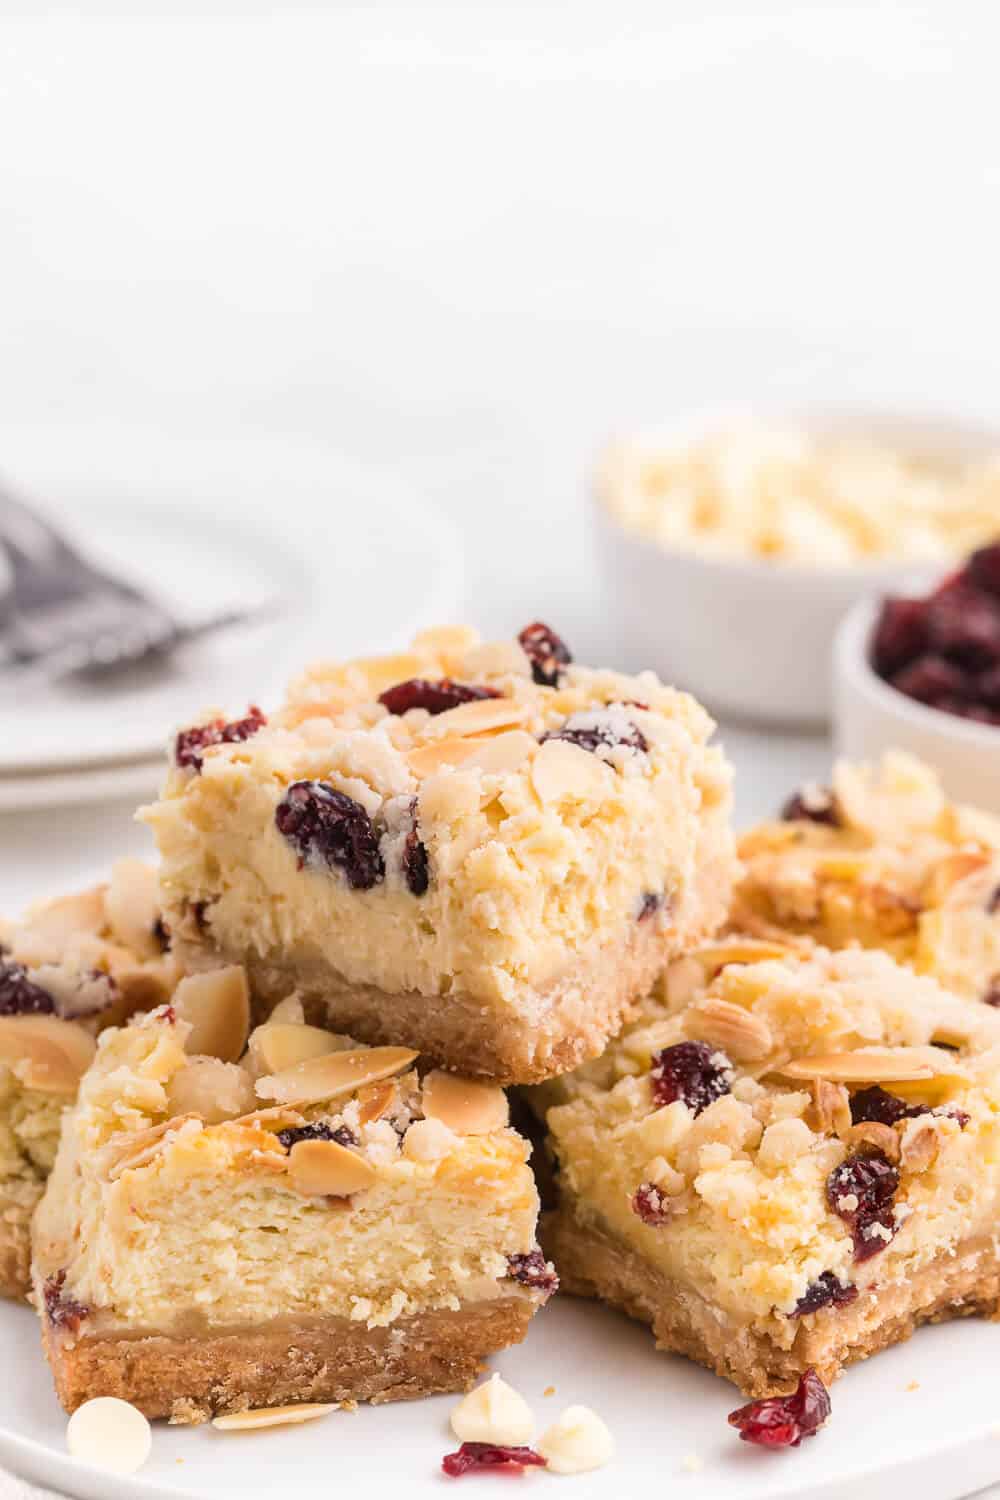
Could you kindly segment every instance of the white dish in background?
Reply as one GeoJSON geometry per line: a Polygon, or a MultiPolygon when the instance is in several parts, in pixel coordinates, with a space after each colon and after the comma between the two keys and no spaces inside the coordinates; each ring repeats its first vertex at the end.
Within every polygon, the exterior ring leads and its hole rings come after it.
{"type": "Polygon", "coordinates": [[[319,656],[344,657],[402,645],[416,629],[456,615],[462,603],[461,554],[451,526],[418,498],[314,442],[246,435],[195,439],[141,431],[10,427],[0,442],[0,475],[14,490],[46,509],[87,554],[148,589],[184,618],[199,618],[224,608],[279,598],[285,607],[274,620],[238,628],[185,648],[156,674],[138,673],[107,688],[68,683],[25,690],[0,680],[0,798],[5,777],[16,777],[44,797],[43,775],[156,756],[174,726],[207,706],[243,709],[249,701],[273,702],[290,676],[319,656]]]}
{"type": "Polygon", "coordinates": [[[878,614],[878,601],[859,601],[842,622],[834,644],[835,751],[854,760],[875,760],[884,749],[899,748],[918,756],[938,769],[946,794],[954,800],[973,804],[1000,815],[1000,727],[977,723],[914,701],[878,677],[869,661],[869,644],[878,614]]]}
{"type": "MultiPolygon", "coordinates": [[[[834,632],[846,612],[860,597],[893,590],[914,574],[914,565],[874,562],[852,567],[826,567],[707,557],[693,550],[670,549],[618,524],[602,500],[595,501],[598,544],[612,626],[616,630],[624,668],[652,667],[667,680],[691,691],[716,713],[749,721],[787,725],[818,725],[830,720],[832,701],[829,661],[834,632]]],[[[692,442],[734,425],[784,426],[832,438],[872,438],[914,455],[973,459],[1000,450],[1000,432],[936,416],[819,406],[811,407],[709,412],[637,435],[639,444],[692,442]]]]}
{"type": "MultiPolygon", "coordinates": [[[[507,1495],[507,1484],[535,1499],[610,1500],[666,1493],[696,1500],[882,1500],[890,1490],[911,1500],[954,1500],[1000,1478],[1000,1435],[991,1373],[1000,1357],[1000,1325],[972,1318],[924,1329],[912,1340],[853,1368],[833,1387],[831,1424],[796,1450],[768,1453],[740,1442],[725,1416],[743,1400],[732,1386],[687,1361],[656,1353],[650,1331],[594,1304],[558,1297],[533,1323],[525,1343],[490,1362],[525,1396],[542,1431],[571,1402],[593,1406],[610,1426],[617,1454],[606,1468],[570,1479],[529,1471],[521,1481],[494,1475],[465,1477],[457,1496],[507,1495]],[[703,1462],[697,1473],[683,1467],[690,1454],[703,1462]]],[[[340,1412],[306,1425],[246,1434],[155,1424],[151,1459],[138,1475],[122,1477],[80,1465],[65,1452],[66,1419],[55,1399],[30,1310],[8,1303],[0,1306],[0,1333],[9,1369],[19,1372],[8,1384],[0,1417],[0,1462],[32,1480],[90,1500],[256,1500],[292,1483],[297,1494],[359,1493],[377,1500],[405,1494],[412,1500],[438,1500],[451,1490],[439,1467],[442,1455],[458,1446],[447,1424],[456,1396],[340,1412]]]]}

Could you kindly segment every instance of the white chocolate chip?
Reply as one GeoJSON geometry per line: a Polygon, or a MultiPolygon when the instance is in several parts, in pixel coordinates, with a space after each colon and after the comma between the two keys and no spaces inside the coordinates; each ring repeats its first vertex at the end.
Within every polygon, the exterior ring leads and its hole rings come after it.
{"type": "Polygon", "coordinates": [[[417,1120],[409,1126],[403,1141],[403,1153],[408,1160],[429,1163],[440,1159],[450,1154],[457,1146],[459,1138],[444,1122],[436,1119],[417,1120]]]}
{"type": "Polygon", "coordinates": [[[481,1442],[497,1445],[521,1446],[529,1443],[534,1431],[534,1419],[530,1409],[522,1396],[495,1373],[491,1378],[466,1395],[453,1410],[450,1418],[452,1430],[460,1442],[481,1442]]]}
{"type": "Polygon", "coordinates": [[[85,1402],[72,1414],[67,1425],[66,1440],[69,1452],[84,1462],[119,1473],[135,1473],[145,1464],[151,1450],[152,1434],[149,1421],[136,1407],[125,1401],[114,1397],[98,1397],[85,1402]]]}
{"type": "Polygon", "coordinates": [[[537,1450],[546,1460],[549,1468],[553,1473],[574,1474],[589,1471],[608,1463],[614,1453],[614,1441],[605,1423],[592,1409],[582,1405],[574,1405],[565,1409],[558,1419],[544,1434],[537,1444],[537,1450]]]}

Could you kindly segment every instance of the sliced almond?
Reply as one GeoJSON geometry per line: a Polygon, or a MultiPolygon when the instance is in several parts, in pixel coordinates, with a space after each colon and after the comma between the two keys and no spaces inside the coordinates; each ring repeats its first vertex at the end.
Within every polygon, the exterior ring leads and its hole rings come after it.
{"type": "Polygon", "coordinates": [[[706,971],[712,972],[720,970],[730,964],[750,964],[793,956],[794,950],[786,944],[758,939],[745,938],[731,941],[704,945],[694,951],[691,956],[697,959],[706,971]]]}
{"type": "Polygon", "coordinates": [[[370,1124],[383,1117],[390,1108],[397,1096],[396,1084],[390,1079],[386,1079],[368,1086],[358,1091],[357,1098],[359,1113],[358,1118],[361,1125],[370,1124]]]}
{"type": "Polygon", "coordinates": [[[251,1129],[258,1128],[269,1130],[291,1126],[300,1126],[306,1123],[305,1116],[296,1110],[288,1106],[279,1105],[255,1110],[240,1116],[230,1123],[251,1129]]]}
{"type": "Polygon", "coordinates": [[[551,739],[541,744],[532,762],[531,773],[533,785],[542,802],[598,799],[606,793],[610,772],[608,766],[595,755],[565,740],[551,739]]]}
{"type": "Polygon", "coordinates": [[[773,1038],[769,1027],[765,1020],[739,1005],[711,996],[706,996],[693,1002],[687,1013],[685,1023],[688,1034],[722,1050],[733,1060],[739,1062],[760,1061],[769,1056],[773,1049],[773,1038]]]}
{"type": "Polygon", "coordinates": [[[993,860],[990,855],[977,851],[957,851],[938,862],[931,875],[926,887],[926,898],[931,905],[940,905],[945,901],[952,889],[971,875],[978,873],[989,866],[993,860]]]}
{"type": "Polygon", "coordinates": [[[506,1127],[509,1120],[509,1109],[504,1091],[499,1087],[435,1069],[426,1075],[422,1083],[423,1111],[425,1118],[437,1120],[459,1135],[484,1135],[506,1127]]]}
{"type": "Polygon", "coordinates": [[[484,643],[466,652],[461,665],[461,675],[464,680],[476,682],[485,677],[512,675],[527,678],[531,676],[531,664],[522,646],[515,640],[484,643]]]}
{"type": "Polygon", "coordinates": [[[940,1146],[939,1128],[929,1120],[917,1118],[906,1121],[900,1134],[899,1147],[899,1160],[904,1169],[915,1174],[927,1170],[937,1158],[940,1146]]]}
{"type": "Polygon", "coordinates": [[[423,734],[428,737],[477,736],[511,728],[522,723],[529,713],[528,705],[509,698],[502,697],[477,700],[465,703],[434,717],[426,727],[423,734]]]}
{"type": "Polygon", "coordinates": [[[107,920],[115,940],[127,947],[139,958],[154,958],[160,954],[161,946],[156,935],[156,925],[160,914],[157,871],[153,866],[137,859],[122,859],[113,864],[104,902],[107,920]]]}
{"type": "Polygon", "coordinates": [[[376,698],[388,688],[412,678],[426,676],[433,665],[433,657],[427,652],[416,651],[359,659],[348,664],[352,673],[359,673],[364,677],[372,697],[376,698]]]}
{"type": "Polygon", "coordinates": [[[126,1171],[146,1165],[168,1145],[168,1139],[190,1121],[196,1120],[201,1123],[200,1115],[188,1114],[174,1117],[157,1125],[138,1132],[126,1133],[110,1142],[100,1155],[101,1166],[108,1181],[115,1181],[126,1171]]]}
{"type": "Polygon", "coordinates": [[[300,1424],[322,1417],[337,1409],[337,1404],[302,1403],[302,1404],[268,1408],[260,1408],[218,1415],[212,1419],[212,1426],[221,1431],[253,1431],[276,1426],[300,1424]]]}
{"type": "Polygon", "coordinates": [[[70,1096],[75,1094],[81,1078],[94,1058],[96,1047],[93,1037],[78,1024],[49,1014],[0,1017],[0,1062],[12,1067],[27,1087],[51,1094],[70,1096]]]}
{"type": "Polygon", "coordinates": [[[187,976],[181,980],[174,994],[173,1005],[178,1015],[191,1024],[193,1028],[186,1043],[188,1053],[210,1055],[231,1062],[237,1061],[245,1049],[250,1021],[249,992],[245,972],[240,965],[187,976]]]}
{"type": "Polygon", "coordinates": [[[884,1154],[890,1161],[897,1162],[900,1158],[900,1139],[898,1133],[891,1126],[878,1122],[869,1121],[852,1125],[844,1134],[843,1139],[849,1150],[855,1151],[860,1147],[870,1146],[884,1154]]]}
{"type": "Polygon", "coordinates": [[[304,1196],[346,1197],[369,1188],[376,1180],[377,1172],[368,1160],[349,1148],[329,1140],[304,1140],[293,1145],[288,1158],[288,1171],[291,1185],[304,1196]]]}
{"type": "Polygon", "coordinates": [[[824,1135],[836,1134],[842,1138],[851,1127],[850,1097],[844,1085],[822,1078],[815,1078],[810,1081],[811,1103],[804,1117],[807,1123],[817,1134],[824,1135]]]}
{"type": "Polygon", "coordinates": [[[445,767],[460,765],[471,757],[477,750],[477,741],[470,739],[454,738],[420,746],[407,753],[407,762],[413,774],[419,778],[429,777],[445,767]]]}
{"type": "Polygon", "coordinates": [[[472,627],[464,625],[443,625],[424,629],[415,635],[412,642],[413,649],[434,656],[461,656],[479,645],[480,639],[479,632],[472,627]]]}
{"type": "Polygon", "coordinates": [[[304,1105],[323,1102],[336,1096],[351,1093],[365,1085],[401,1073],[413,1063],[418,1055],[414,1050],[397,1047],[373,1047],[356,1050],[336,1052],[307,1060],[279,1073],[261,1078],[256,1082],[256,1091],[259,1098],[283,1104],[304,1105]]]}
{"type": "Polygon", "coordinates": [[[525,764],[539,748],[537,740],[524,730],[513,729],[481,742],[475,742],[472,754],[466,758],[466,763],[489,773],[498,774],[515,771],[525,764]]]}
{"type": "Polygon", "coordinates": [[[873,1049],[795,1058],[771,1070],[787,1078],[808,1080],[824,1078],[834,1082],[853,1083],[871,1083],[926,1080],[934,1077],[935,1071],[923,1055],[927,1050],[901,1047],[893,1049],[873,1049]]]}
{"type": "Polygon", "coordinates": [[[321,1028],[303,1024],[272,1022],[257,1028],[252,1037],[252,1050],[261,1065],[262,1071],[270,1075],[282,1072],[304,1061],[335,1051],[340,1044],[339,1038],[321,1028]]]}

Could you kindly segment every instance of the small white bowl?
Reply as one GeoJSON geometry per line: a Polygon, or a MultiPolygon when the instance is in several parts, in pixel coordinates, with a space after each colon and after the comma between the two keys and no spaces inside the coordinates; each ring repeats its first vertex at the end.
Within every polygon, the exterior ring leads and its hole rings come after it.
{"type": "Polygon", "coordinates": [[[869,645],[878,614],[878,601],[866,600],[854,606],[837,630],[833,654],[836,753],[853,760],[872,761],[887,749],[902,749],[922,758],[939,772],[945,792],[953,800],[970,803],[1000,815],[1000,728],[971,721],[915,702],[879,678],[869,662],[869,645]]]}
{"type": "MultiPolygon", "coordinates": [[[[913,560],[831,567],[707,557],[692,550],[672,549],[619,525],[600,497],[595,500],[597,539],[611,618],[624,668],[652,667],[664,679],[690,690],[718,715],[791,726],[822,725],[831,717],[830,651],[836,628],[848,609],[858,600],[875,593],[894,592],[914,576],[913,560]]],[[[736,423],[801,428],[819,436],[871,438],[913,455],[972,460],[1000,450],[1000,431],[935,417],[841,408],[783,409],[703,413],[678,425],[638,433],[637,443],[693,441],[736,423]]]]}

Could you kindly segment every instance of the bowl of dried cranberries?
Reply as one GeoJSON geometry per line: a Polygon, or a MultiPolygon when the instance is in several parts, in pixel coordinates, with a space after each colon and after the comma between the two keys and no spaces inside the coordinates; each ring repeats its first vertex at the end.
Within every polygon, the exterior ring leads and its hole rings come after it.
{"type": "Polygon", "coordinates": [[[836,736],[838,752],[855,759],[872,758],[888,747],[907,750],[938,766],[949,796],[1000,811],[1000,534],[997,540],[974,551],[962,566],[941,579],[856,605],[841,625],[834,650],[836,736]]]}

